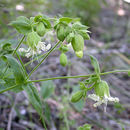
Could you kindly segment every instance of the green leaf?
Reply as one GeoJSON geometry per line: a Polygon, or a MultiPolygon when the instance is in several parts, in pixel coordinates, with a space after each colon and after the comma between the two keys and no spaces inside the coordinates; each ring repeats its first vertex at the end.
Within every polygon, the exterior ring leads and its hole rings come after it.
{"type": "Polygon", "coordinates": [[[78,34],[80,34],[85,40],[89,40],[90,38],[90,37],[86,30],[78,30],[78,32],[77,30],[78,34]]]}
{"type": "Polygon", "coordinates": [[[24,83],[25,79],[26,78],[21,66],[20,65],[17,61],[16,59],[11,56],[7,55],[9,56],[5,55],[7,56],[2,56],[3,60],[7,62],[12,70],[14,75],[16,84],[20,84],[24,83]]]}
{"type": "Polygon", "coordinates": [[[99,64],[97,60],[94,56],[90,55],[89,54],[90,57],[92,66],[93,66],[96,73],[97,74],[101,73],[100,72],[100,69],[99,64]]]}
{"type": "Polygon", "coordinates": [[[44,102],[44,104],[45,116],[48,122],[48,124],[51,120],[51,111],[50,107],[47,102],[44,102]]]}
{"type": "Polygon", "coordinates": [[[128,76],[130,76],[130,69],[128,72],[128,76]]]}
{"type": "Polygon", "coordinates": [[[80,22],[77,22],[73,24],[72,27],[73,29],[78,30],[87,30],[89,27],[81,24],[80,22]]]}
{"type": "Polygon", "coordinates": [[[25,84],[27,85],[23,85],[23,88],[26,92],[28,96],[28,98],[30,102],[33,106],[40,116],[42,116],[43,111],[42,108],[42,103],[38,93],[38,91],[34,85],[32,84],[25,84]]]}
{"type": "Polygon", "coordinates": [[[7,43],[3,44],[0,48],[0,53],[1,57],[3,55],[10,54],[14,51],[13,50],[11,46],[11,43],[7,43]]]}
{"type": "Polygon", "coordinates": [[[44,100],[50,97],[54,92],[55,86],[53,82],[51,81],[44,81],[43,83],[42,81],[41,89],[40,93],[44,100]]]}
{"type": "Polygon", "coordinates": [[[48,30],[49,29],[51,28],[51,24],[49,20],[44,18],[42,18],[42,23],[43,21],[45,26],[48,30]]]}
{"type": "Polygon", "coordinates": [[[87,124],[84,125],[77,128],[79,129],[76,130],[91,130],[91,125],[87,124]]]}
{"type": "Polygon", "coordinates": [[[2,79],[0,79],[0,84],[4,84],[6,82],[2,79]]]}
{"type": "Polygon", "coordinates": [[[9,25],[13,26],[18,32],[22,34],[26,34],[32,31],[32,29],[31,24],[29,19],[23,16],[21,16],[17,18],[16,21],[12,21],[9,25]]]}
{"type": "Polygon", "coordinates": [[[59,19],[60,22],[64,22],[69,23],[73,21],[73,19],[68,17],[63,17],[59,19]]]}
{"type": "Polygon", "coordinates": [[[73,105],[77,111],[81,112],[83,110],[85,103],[83,100],[81,100],[75,103],[73,103],[73,105]]]}

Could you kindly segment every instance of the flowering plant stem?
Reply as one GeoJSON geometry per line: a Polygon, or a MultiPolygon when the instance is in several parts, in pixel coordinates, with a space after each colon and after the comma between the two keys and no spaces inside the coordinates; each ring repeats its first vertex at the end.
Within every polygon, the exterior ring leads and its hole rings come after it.
{"type": "MultiPolygon", "coordinates": [[[[25,38],[25,35],[24,35],[15,49],[12,54],[14,56],[16,52],[22,43],[25,38]]],[[[8,69],[9,65],[8,63],[7,63],[4,73],[5,74],[8,69]]],[[[4,78],[4,75],[3,76],[4,78]]]]}
{"type": "Polygon", "coordinates": [[[17,46],[13,52],[12,56],[13,55],[14,56],[16,52],[22,43],[25,38],[25,35],[24,35],[17,46]]]}
{"type": "MultiPolygon", "coordinates": [[[[93,74],[84,75],[74,76],[69,76],[57,77],[47,78],[43,79],[35,80],[26,81],[25,83],[39,82],[44,81],[50,80],[63,79],[76,78],[82,78],[87,77],[85,78],[96,75],[95,73],[93,74]]],[[[113,73],[123,72],[127,72],[130,70],[117,70],[113,71],[110,71],[98,74],[102,76],[103,75],[105,75],[113,73]]],[[[18,84],[16,85],[15,85],[1,91],[0,90],[0,94],[9,90],[16,88],[16,87],[20,85],[18,84]]]]}
{"type": "MultiPolygon", "coordinates": [[[[96,75],[95,73],[93,74],[84,75],[74,76],[69,76],[57,77],[47,78],[36,80],[27,81],[29,82],[27,83],[34,82],[38,82],[50,80],[63,79],[75,78],[79,78],[88,77],[96,75]]],[[[128,70],[117,70],[113,71],[110,71],[98,74],[101,75],[105,75],[113,73],[122,72],[128,72],[128,70]]]]}
{"type": "Polygon", "coordinates": [[[27,77],[27,80],[33,73],[42,63],[50,54],[61,42],[60,40],[59,42],[57,42],[53,48],[48,52],[42,60],[30,73],[27,77]]]}

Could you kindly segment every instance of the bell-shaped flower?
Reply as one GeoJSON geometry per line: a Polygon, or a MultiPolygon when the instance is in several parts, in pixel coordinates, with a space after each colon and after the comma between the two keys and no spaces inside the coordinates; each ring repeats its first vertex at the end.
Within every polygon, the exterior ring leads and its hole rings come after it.
{"type": "Polygon", "coordinates": [[[29,48],[27,50],[23,48],[20,48],[19,51],[21,52],[25,52],[25,55],[28,59],[31,55],[32,56],[39,54],[43,51],[47,51],[51,48],[51,44],[46,45],[46,43],[45,42],[41,42],[41,39],[37,33],[33,31],[34,32],[29,33],[27,36],[26,44],[27,44],[29,48]]]}
{"type": "Polygon", "coordinates": [[[106,81],[100,81],[100,82],[96,84],[94,90],[95,88],[95,94],[92,94],[88,95],[88,99],[89,98],[95,101],[96,103],[92,106],[96,107],[99,106],[104,103],[105,105],[105,112],[106,110],[107,103],[108,101],[113,102],[119,102],[119,99],[116,97],[114,98],[110,96],[109,86],[108,85],[106,81]]]}

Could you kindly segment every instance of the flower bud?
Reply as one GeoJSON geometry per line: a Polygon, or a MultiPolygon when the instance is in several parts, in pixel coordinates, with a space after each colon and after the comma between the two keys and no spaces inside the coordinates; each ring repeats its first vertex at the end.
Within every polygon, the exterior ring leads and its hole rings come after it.
{"type": "Polygon", "coordinates": [[[57,30],[57,37],[60,41],[64,41],[65,37],[64,30],[64,26],[60,25],[57,30]]]}
{"type": "Polygon", "coordinates": [[[82,58],[83,54],[84,42],[84,40],[82,36],[78,34],[75,34],[75,35],[71,43],[74,50],[76,54],[76,56],[82,58]]]}
{"type": "Polygon", "coordinates": [[[67,45],[63,45],[62,48],[62,50],[65,54],[69,49],[67,45]]]}
{"type": "Polygon", "coordinates": [[[73,102],[74,103],[79,101],[83,96],[83,91],[80,91],[76,92],[76,93],[72,95],[71,102],[73,102]]]}
{"type": "Polygon", "coordinates": [[[60,58],[60,63],[62,66],[66,66],[68,61],[67,60],[67,56],[63,53],[61,53],[60,58]]]}
{"type": "Polygon", "coordinates": [[[83,51],[77,51],[79,52],[76,51],[75,53],[77,57],[82,58],[83,56],[83,51]]]}
{"type": "Polygon", "coordinates": [[[42,37],[42,35],[43,37],[46,32],[46,30],[44,25],[41,21],[36,27],[36,31],[38,34],[38,35],[42,37]]]}

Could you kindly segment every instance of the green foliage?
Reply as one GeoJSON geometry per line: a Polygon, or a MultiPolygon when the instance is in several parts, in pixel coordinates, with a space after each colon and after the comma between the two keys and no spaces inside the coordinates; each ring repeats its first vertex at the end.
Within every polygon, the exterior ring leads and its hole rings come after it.
{"type": "Polygon", "coordinates": [[[21,16],[17,18],[16,21],[12,21],[9,25],[13,26],[18,32],[22,34],[26,34],[32,31],[31,23],[29,19],[23,16],[21,16]]]}
{"type": "Polygon", "coordinates": [[[22,68],[19,64],[16,59],[11,56],[2,56],[2,59],[7,62],[9,66],[12,70],[14,75],[16,84],[22,84],[25,80],[25,75],[22,68]]]}
{"type": "Polygon", "coordinates": [[[36,110],[41,117],[43,113],[42,107],[42,103],[38,93],[38,91],[34,85],[32,84],[26,84],[22,86],[23,88],[26,92],[28,96],[28,98],[30,102],[36,110]]]}
{"type": "Polygon", "coordinates": [[[77,130],[91,130],[91,125],[87,124],[84,125],[79,127],[77,130]]]}
{"type": "Polygon", "coordinates": [[[94,56],[90,55],[89,54],[91,61],[91,63],[94,68],[95,71],[97,75],[100,73],[100,69],[99,64],[97,60],[94,56]]]}
{"type": "Polygon", "coordinates": [[[40,94],[41,96],[44,100],[48,98],[54,93],[55,87],[54,83],[51,81],[45,81],[41,83],[41,87],[40,94]]]}
{"type": "MultiPolygon", "coordinates": [[[[101,73],[100,70],[99,64],[97,60],[94,56],[90,55],[91,63],[94,68],[95,73],[83,76],[73,76],[59,77],[49,78],[37,80],[31,80],[29,79],[32,74],[53,51],[58,47],[61,53],[60,58],[60,63],[63,67],[67,65],[67,57],[65,53],[70,50],[68,48],[68,44],[70,42],[77,57],[82,58],[83,56],[84,41],[89,39],[88,31],[88,27],[79,23],[76,19],[65,17],[55,18],[51,19],[43,15],[37,15],[36,17],[32,17],[29,19],[25,17],[21,16],[14,21],[10,23],[19,33],[24,34],[23,38],[21,40],[15,49],[16,50],[12,49],[10,42],[4,42],[0,44],[0,94],[9,90],[13,90],[14,92],[18,92],[22,90],[25,90],[28,96],[28,99],[40,116],[45,129],[46,129],[45,120],[44,122],[42,103],[40,96],[45,100],[51,96],[54,93],[55,87],[51,80],[55,79],[78,78],[84,77],[85,79],[79,82],[78,90],[73,92],[73,94],[71,98],[71,102],[76,103],[73,105],[77,111],[81,111],[84,105],[83,99],[87,97],[91,98],[98,103],[93,104],[95,108],[103,103],[107,104],[107,100],[108,101],[120,102],[118,98],[114,98],[110,96],[109,89],[107,82],[101,80],[100,75],[117,72],[130,72],[127,70],[117,71],[113,71],[105,73],[101,73]],[[32,56],[39,54],[43,51],[48,51],[38,65],[31,71],[29,75],[26,71],[25,66],[17,52],[19,48],[23,42],[25,43],[24,38],[26,38],[26,43],[29,47],[27,49],[21,48],[20,49],[26,53],[26,56],[32,56]],[[46,32],[46,30],[55,30],[59,40],[50,50],[50,44],[49,46],[42,42],[42,38],[46,32]],[[38,82],[42,81],[40,94],[37,90],[33,82],[38,82]],[[95,89],[95,94],[87,95],[89,91],[95,89]],[[18,59],[15,58],[15,53],[18,59]],[[39,28],[39,24],[41,24],[40,26],[39,28]],[[64,42],[67,41],[68,43],[64,42]]],[[[49,110],[44,112],[48,122],[50,121],[50,112],[49,107],[45,101],[45,109],[49,110]]],[[[78,130],[90,130],[92,126],[86,124],[78,128],[78,130]]],[[[67,122],[67,115],[64,113],[67,112],[66,107],[61,109],[63,112],[66,124],[67,124],[67,129],[69,128],[69,124],[67,122]]],[[[63,100],[64,104],[68,99],[66,96],[63,100]]]]}

